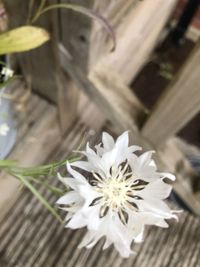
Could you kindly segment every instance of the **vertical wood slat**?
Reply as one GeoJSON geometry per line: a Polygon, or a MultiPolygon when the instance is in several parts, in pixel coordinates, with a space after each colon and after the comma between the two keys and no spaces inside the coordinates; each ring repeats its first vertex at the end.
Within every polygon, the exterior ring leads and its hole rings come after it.
{"type": "MultiPolygon", "coordinates": [[[[93,22],[91,18],[89,18],[85,15],[79,13],[72,10],[64,9],[60,9],[60,24],[61,36],[60,40],[64,46],[69,52],[73,58],[75,64],[79,65],[84,72],[87,72],[88,68],[88,56],[90,47],[90,43],[89,43],[92,24],[93,22]]],[[[93,9],[93,4],[94,0],[74,0],[73,3],[78,5],[83,6],[89,9],[93,9]]],[[[71,3],[72,1],[66,0],[61,0],[61,4],[71,3]]]]}
{"type": "MultiPolygon", "coordinates": [[[[25,77],[31,79],[32,88],[55,103],[56,99],[57,101],[56,84],[55,78],[57,65],[56,58],[56,44],[58,37],[57,33],[55,33],[55,26],[52,24],[55,23],[55,15],[56,11],[52,12],[48,12],[39,18],[35,25],[45,28],[49,33],[50,31],[51,39],[47,43],[40,47],[27,52],[19,53],[14,55],[16,62],[20,67],[25,77]]],[[[13,28],[21,26],[27,24],[27,20],[31,12],[33,15],[36,11],[40,1],[36,4],[34,0],[34,6],[32,12],[30,10],[30,1],[16,0],[4,0],[6,8],[9,18],[9,28],[13,28]]],[[[56,2],[56,0],[52,0],[47,2],[50,3],[56,2]]]]}
{"type": "Polygon", "coordinates": [[[156,146],[160,145],[164,142],[170,137],[176,133],[186,125],[200,110],[200,41],[179,73],[172,82],[158,101],[150,116],[147,120],[142,129],[142,135],[147,138],[150,142],[156,146]]]}
{"type": "MultiPolygon", "coordinates": [[[[35,25],[45,28],[50,34],[51,38],[48,43],[40,47],[30,51],[16,54],[13,57],[20,68],[25,78],[30,82],[32,89],[52,102],[57,104],[59,113],[60,125],[63,132],[69,127],[76,117],[77,99],[77,92],[75,88],[71,86],[71,79],[64,74],[60,66],[58,51],[58,43],[61,37],[59,26],[60,14],[60,9],[56,10],[50,11],[43,15],[36,21],[35,25]]],[[[27,24],[27,20],[30,16],[30,12],[34,15],[40,3],[40,0],[37,4],[34,0],[34,5],[30,11],[30,2],[31,1],[15,0],[16,1],[9,0],[5,0],[6,8],[9,16],[10,28],[15,28],[27,24]]],[[[49,5],[60,2],[57,0],[48,0],[46,4],[49,5]]]]}
{"type": "MultiPolygon", "coordinates": [[[[138,4],[139,0],[131,0],[127,1],[121,0],[104,0],[98,1],[100,0],[95,0],[93,9],[100,14],[102,14],[107,20],[112,27],[117,37],[117,30],[122,21],[126,18],[126,14],[128,14],[130,10],[132,10],[137,7],[137,2],[138,4]]],[[[106,55],[109,54],[109,50],[111,47],[111,45],[108,46],[109,37],[108,36],[104,29],[97,23],[93,23],[92,26],[92,30],[90,38],[89,62],[89,69],[92,69],[93,67],[101,57],[106,55]]]]}
{"type": "MultiPolygon", "coordinates": [[[[152,51],[155,47],[157,43],[159,36],[171,13],[174,7],[178,0],[149,0],[147,1],[139,1],[137,2],[133,1],[134,5],[131,6],[126,14],[122,14],[121,19],[118,24],[113,27],[116,33],[117,42],[117,46],[116,50],[112,53],[108,53],[108,49],[100,58],[98,57],[99,64],[105,66],[109,69],[113,69],[122,79],[126,84],[130,83],[136,76],[142,67],[148,59],[152,51]]],[[[91,68],[98,63],[96,59],[90,61],[93,63],[90,67],[91,68]]]]}

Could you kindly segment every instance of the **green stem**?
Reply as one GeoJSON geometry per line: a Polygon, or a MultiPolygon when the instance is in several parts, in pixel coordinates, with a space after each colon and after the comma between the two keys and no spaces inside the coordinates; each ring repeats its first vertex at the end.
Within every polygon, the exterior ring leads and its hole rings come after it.
{"type": "Polygon", "coordinates": [[[63,223],[63,221],[59,215],[56,211],[46,200],[32,185],[26,178],[21,175],[18,174],[17,176],[15,173],[15,177],[19,179],[35,196],[52,214],[53,215],[62,223],[63,223]]]}
{"type": "Polygon", "coordinates": [[[39,18],[46,3],[46,0],[41,0],[40,4],[37,11],[36,12],[35,16],[33,17],[32,22],[33,23],[39,18]]]}
{"type": "Polygon", "coordinates": [[[116,38],[114,32],[112,28],[105,18],[99,14],[92,10],[86,8],[79,5],[73,4],[54,4],[43,8],[44,6],[43,4],[41,9],[41,4],[36,14],[32,20],[32,24],[33,23],[43,14],[51,10],[62,8],[65,9],[70,9],[77,12],[81,13],[89,17],[98,21],[106,30],[111,37],[113,42],[112,52],[114,49],[115,51],[116,43],[116,38]]]}
{"type": "MultiPolygon", "coordinates": [[[[82,157],[79,157],[75,158],[67,160],[66,159],[61,161],[45,165],[41,166],[31,167],[20,167],[11,165],[9,168],[4,167],[5,171],[6,169],[8,170],[15,175],[16,173],[17,175],[19,174],[24,176],[39,177],[39,176],[52,175],[56,172],[57,168],[64,166],[65,166],[67,161],[68,161],[71,163],[80,159],[82,157]]],[[[0,167],[1,169],[1,164],[0,167]]]]}

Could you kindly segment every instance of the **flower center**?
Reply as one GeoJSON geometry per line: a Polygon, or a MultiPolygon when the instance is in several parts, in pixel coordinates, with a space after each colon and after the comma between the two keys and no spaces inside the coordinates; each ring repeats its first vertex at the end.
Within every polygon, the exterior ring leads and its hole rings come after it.
{"type": "Polygon", "coordinates": [[[118,210],[118,209],[123,207],[127,199],[127,193],[128,189],[127,184],[123,181],[119,181],[115,179],[111,178],[107,178],[102,184],[101,183],[102,187],[99,191],[102,193],[104,203],[106,204],[114,210],[118,210]]]}
{"type": "Polygon", "coordinates": [[[95,190],[101,195],[94,199],[90,205],[91,206],[95,205],[100,204],[100,212],[99,214],[100,218],[104,217],[110,209],[113,211],[118,213],[119,217],[123,224],[126,224],[128,221],[128,215],[127,210],[130,209],[138,212],[138,207],[134,201],[136,199],[138,200],[143,198],[137,196],[137,190],[141,190],[145,187],[145,183],[141,183],[141,180],[136,179],[133,174],[129,169],[128,163],[120,165],[117,169],[113,167],[111,168],[109,177],[105,177],[102,175],[93,172],[93,177],[91,181],[91,185],[95,187],[95,190]]]}

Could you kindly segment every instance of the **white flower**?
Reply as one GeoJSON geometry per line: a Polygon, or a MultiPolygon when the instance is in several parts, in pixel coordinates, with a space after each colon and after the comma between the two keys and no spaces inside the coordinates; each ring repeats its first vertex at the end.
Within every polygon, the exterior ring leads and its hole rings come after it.
{"type": "Polygon", "coordinates": [[[14,73],[14,71],[9,68],[5,67],[3,67],[1,73],[5,78],[5,80],[6,80],[12,77],[14,73]]]}
{"type": "Polygon", "coordinates": [[[7,123],[3,123],[1,124],[0,125],[0,135],[5,136],[7,135],[10,129],[7,123]]]}
{"type": "Polygon", "coordinates": [[[67,163],[67,168],[72,177],[64,178],[59,175],[59,179],[68,187],[72,189],[56,202],[60,207],[68,212],[66,219],[66,227],[74,229],[87,227],[88,231],[81,243],[80,247],[92,248],[102,237],[105,237],[104,249],[113,244],[122,257],[127,257],[132,253],[131,246],[133,242],[141,242],[143,239],[143,233],[145,225],[156,225],[162,227],[169,227],[164,219],[177,218],[163,200],[167,198],[171,191],[172,187],[163,181],[165,177],[175,181],[175,177],[171,174],[158,172],[155,163],[151,158],[153,152],[151,151],[138,156],[134,152],[142,149],[137,146],[128,146],[129,139],[126,131],[114,142],[113,138],[107,133],[103,133],[102,140],[102,144],[96,145],[96,152],[90,148],[87,143],[86,151],[82,152],[87,157],[87,161],[78,161],[71,164],[67,163]],[[78,172],[75,168],[82,169],[85,175],[78,172]]]}

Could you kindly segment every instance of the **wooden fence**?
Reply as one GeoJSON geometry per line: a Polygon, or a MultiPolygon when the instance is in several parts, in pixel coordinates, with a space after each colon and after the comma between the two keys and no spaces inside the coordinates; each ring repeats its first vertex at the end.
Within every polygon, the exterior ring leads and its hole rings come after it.
{"type": "MultiPolygon", "coordinates": [[[[100,25],[72,11],[60,10],[55,10],[42,16],[37,23],[50,31],[52,38],[48,44],[36,50],[16,56],[16,61],[21,67],[26,78],[32,77],[32,85],[35,90],[52,101],[58,104],[61,124],[63,131],[70,126],[78,114],[77,104],[80,88],[96,104],[105,116],[112,123],[114,131],[118,133],[130,129],[131,142],[140,145],[146,149],[153,149],[158,151],[156,161],[161,169],[176,173],[177,179],[174,188],[176,192],[196,214],[200,215],[200,202],[184,185],[184,180],[196,175],[190,164],[177,146],[173,136],[189,122],[200,111],[200,43],[197,43],[196,47],[185,64],[159,99],[151,112],[142,104],[129,87],[130,83],[136,76],[148,59],[159,40],[164,27],[178,0],[146,0],[142,1],[132,0],[109,0],[77,0],[72,3],[77,3],[94,9],[106,17],[113,27],[117,38],[117,47],[114,52],[110,53],[111,43],[107,35],[100,25]]],[[[26,23],[27,15],[29,8],[29,1],[17,0],[5,0],[10,19],[10,24],[12,28],[26,23]]],[[[51,4],[59,1],[46,1],[51,4]]],[[[63,0],[58,2],[71,2],[63,0]]],[[[36,11],[37,3],[34,8],[36,11]]]]}

